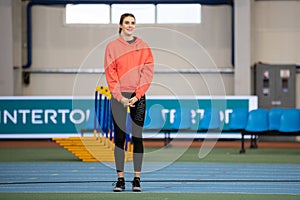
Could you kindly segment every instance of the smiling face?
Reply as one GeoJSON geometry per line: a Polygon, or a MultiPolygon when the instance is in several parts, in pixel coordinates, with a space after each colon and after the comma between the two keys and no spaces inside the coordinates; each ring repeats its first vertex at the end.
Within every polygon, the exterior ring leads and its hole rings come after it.
{"type": "Polygon", "coordinates": [[[125,36],[132,36],[135,29],[135,18],[131,16],[128,16],[124,18],[122,22],[123,23],[119,25],[120,27],[120,28],[125,36]]]}

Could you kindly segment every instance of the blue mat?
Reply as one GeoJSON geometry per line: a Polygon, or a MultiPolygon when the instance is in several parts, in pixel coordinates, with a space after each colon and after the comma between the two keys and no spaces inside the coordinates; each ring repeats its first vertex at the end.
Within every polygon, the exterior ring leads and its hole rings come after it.
{"type": "MultiPolygon", "coordinates": [[[[169,165],[165,163],[156,163],[144,162],[144,168],[146,172],[142,174],[142,182],[143,192],[170,192],[229,193],[266,194],[300,194],[300,165],[296,164],[235,164],[213,163],[174,163],[169,165]]],[[[0,192],[112,192],[113,184],[116,179],[116,173],[113,167],[114,163],[93,163],[71,162],[47,162],[23,163],[17,162],[15,163],[0,163],[0,192]]],[[[131,182],[133,174],[127,172],[125,176],[126,182],[126,191],[131,192],[131,182]]],[[[132,172],[132,164],[127,163],[126,168],[128,171],[132,172]]]]}

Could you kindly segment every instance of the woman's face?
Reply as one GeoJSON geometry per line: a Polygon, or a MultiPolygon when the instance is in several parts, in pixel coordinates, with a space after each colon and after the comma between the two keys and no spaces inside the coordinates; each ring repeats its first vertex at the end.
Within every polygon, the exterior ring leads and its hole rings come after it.
{"type": "Polygon", "coordinates": [[[123,21],[122,25],[120,25],[120,27],[122,30],[123,34],[127,35],[125,36],[130,36],[132,35],[134,30],[135,30],[135,19],[133,17],[129,16],[127,17],[125,17],[123,21]]]}

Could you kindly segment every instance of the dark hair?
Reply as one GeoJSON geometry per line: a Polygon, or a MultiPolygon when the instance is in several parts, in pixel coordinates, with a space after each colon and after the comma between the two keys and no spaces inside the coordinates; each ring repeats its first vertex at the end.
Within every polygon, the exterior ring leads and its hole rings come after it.
{"type": "MultiPolygon", "coordinates": [[[[125,13],[121,15],[119,25],[122,25],[125,18],[128,17],[133,17],[135,20],[135,16],[133,14],[129,13],[125,13]]],[[[119,34],[121,34],[122,30],[123,29],[119,28],[119,34]]]]}

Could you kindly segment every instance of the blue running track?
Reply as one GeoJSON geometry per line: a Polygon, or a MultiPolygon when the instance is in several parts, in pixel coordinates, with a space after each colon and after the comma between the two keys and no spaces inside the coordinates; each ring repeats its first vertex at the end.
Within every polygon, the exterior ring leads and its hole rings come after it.
{"type": "MultiPolygon", "coordinates": [[[[296,164],[246,164],[202,163],[174,163],[159,170],[158,166],[163,166],[163,163],[155,163],[145,162],[143,167],[149,171],[142,174],[142,182],[143,192],[163,192],[224,193],[266,194],[300,194],[300,165],[296,164]]],[[[116,179],[116,171],[108,166],[113,164],[97,163],[69,162],[42,162],[28,163],[16,162],[14,163],[0,163],[0,192],[102,192],[112,192],[113,184],[116,179]]],[[[131,187],[132,173],[125,174],[126,184],[126,191],[131,192],[131,187]]],[[[128,163],[126,169],[132,171],[128,163]]]]}

